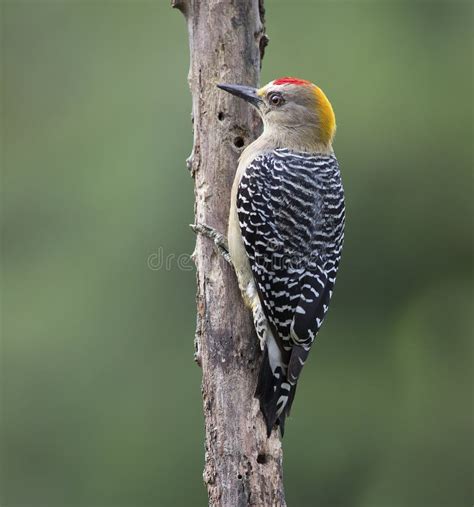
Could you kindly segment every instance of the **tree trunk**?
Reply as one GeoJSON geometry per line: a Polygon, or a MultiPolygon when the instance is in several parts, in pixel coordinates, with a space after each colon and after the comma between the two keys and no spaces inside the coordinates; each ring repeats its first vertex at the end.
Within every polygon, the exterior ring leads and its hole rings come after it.
{"type": "MultiPolygon", "coordinates": [[[[237,507],[244,506],[285,506],[282,476],[282,451],[278,431],[267,438],[264,422],[254,395],[261,357],[250,313],[244,307],[233,270],[215,251],[211,240],[198,235],[194,256],[197,268],[197,325],[195,345],[196,360],[203,370],[202,390],[205,420],[205,462],[204,477],[211,506],[237,507]]],[[[248,104],[219,90],[216,83],[257,85],[263,51],[268,40],[264,32],[263,0],[174,0],[172,6],[181,10],[187,21],[191,58],[189,80],[193,100],[194,146],[187,164],[195,180],[195,220],[226,234],[230,201],[230,192],[240,153],[256,136],[261,126],[256,114],[248,104]]]]}

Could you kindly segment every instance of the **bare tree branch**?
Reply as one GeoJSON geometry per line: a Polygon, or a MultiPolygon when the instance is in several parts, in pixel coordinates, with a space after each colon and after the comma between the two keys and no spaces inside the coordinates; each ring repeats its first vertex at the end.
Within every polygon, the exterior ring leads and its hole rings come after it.
{"type": "MultiPolygon", "coordinates": [[[[282,477],[282,447],[276,431],[267,439],[265,425],[254,395],[261,356],[249,311],[244,308],[232,268],[215,252],[214,242],[198,234],[194,258],[197,268],[197,299],[196,360],[203,370],[202,390],[206,433],[206,449],[204,479],[207,486],[210,505],[227,507],[250,506],[285,506],[282,477]]],[[[207,224],[226,234],[230,199],[230,191],[240,153],[255,137],[261,127],[256,115],[247,104],[219,91],[215,85],[222,82],[257,85],[262,58],[268,39],[265,34],[263,0],[173,0],[172,5],[183,13],[187,22],[191,57],[189,83],[193,100],[194,146],[187,164],[195,180],[195,223],[207,224]]]]}

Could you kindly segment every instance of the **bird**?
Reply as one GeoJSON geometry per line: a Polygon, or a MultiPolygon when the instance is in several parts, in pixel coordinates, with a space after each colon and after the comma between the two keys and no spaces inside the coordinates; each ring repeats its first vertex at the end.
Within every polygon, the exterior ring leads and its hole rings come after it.
{"type": "Polygon", "coordinates": [[[242,152],[232,187],[227,241],[206,228],[235,270],[244,302],[252,311],[255,328],[263,353],[255,394],[265,421],[268,437],[276,426],[284,436],[285,421],[290,412],[299,378],[315,339],[325,318],[333,292],[344,240],[345,216],[344,192],[338,163],[333,149],[336,121],[331,102],[320,88],[309,81],[292,77],[284,77],[272,81],[261,88],[231,84],[217,84],[218,88],[244,100],[256,108],[263,122],[263,133],[242,152]]]}

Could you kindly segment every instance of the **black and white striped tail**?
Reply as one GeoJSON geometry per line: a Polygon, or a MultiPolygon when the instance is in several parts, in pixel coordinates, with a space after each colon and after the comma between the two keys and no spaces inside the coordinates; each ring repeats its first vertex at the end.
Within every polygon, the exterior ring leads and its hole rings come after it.
{"type": "Polygon", "coordinates": [[[277,367],[274,372],[271,370],[268,354],[268,349],[265,347],[264,356],[260,368],[255,397],[259,399],[260,407],[266,423],[267,431],[267,436],[269,437],[274,426],[278,424],[282,437],[284,434],[284,428],[286,416],[289,415],[296,389],[296,385],[290,385],[287,381],[281,367],[277,367]]]}

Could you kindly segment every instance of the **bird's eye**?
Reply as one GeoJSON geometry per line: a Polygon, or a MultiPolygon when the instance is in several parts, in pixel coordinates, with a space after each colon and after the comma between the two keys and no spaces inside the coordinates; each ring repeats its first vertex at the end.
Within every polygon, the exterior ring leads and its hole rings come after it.
{"type": "Polygon", "coordinates": [[[281,94],[279,93],[270,93],[268,97],[269,103],[274,106],[279,106],[283,104],[284,100],[281,94]]]}

